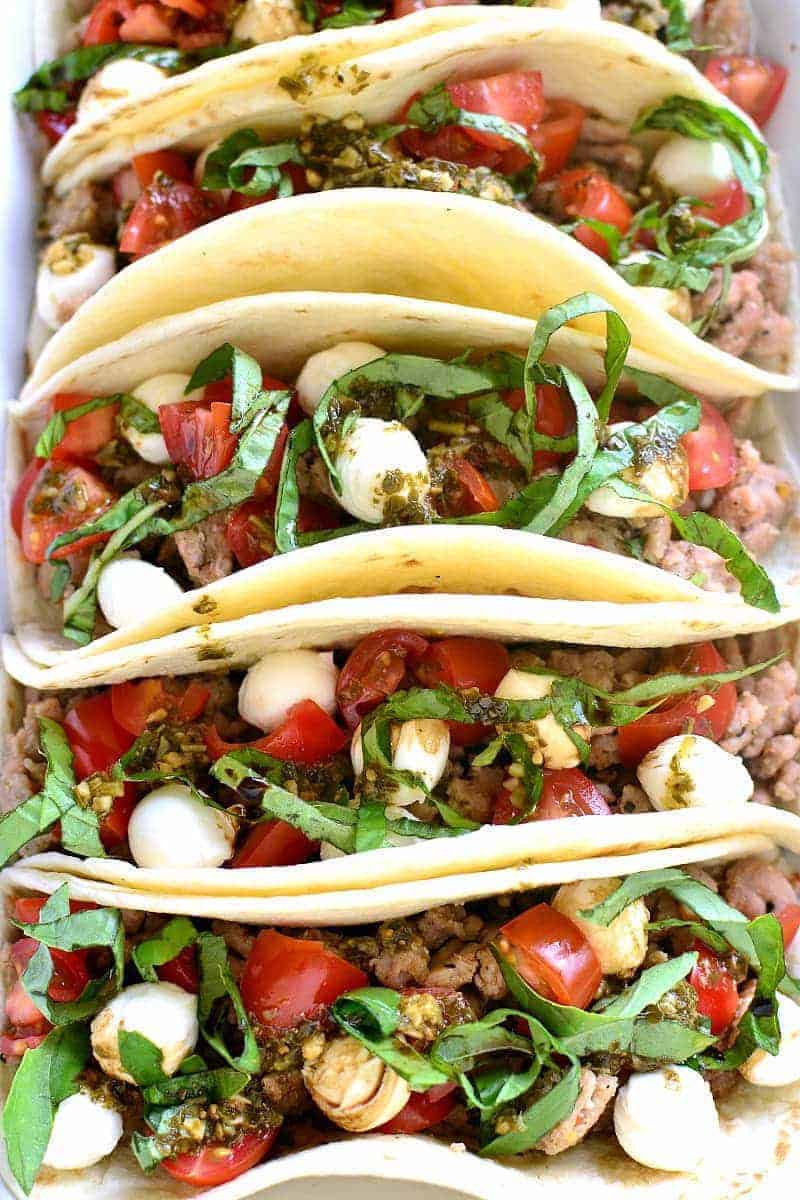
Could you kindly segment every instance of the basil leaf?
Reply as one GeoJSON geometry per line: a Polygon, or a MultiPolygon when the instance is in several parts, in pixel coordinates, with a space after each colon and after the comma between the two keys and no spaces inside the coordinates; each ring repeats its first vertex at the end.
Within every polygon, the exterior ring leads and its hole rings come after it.
{"type": "Polygon", "coordinates": [[[314,428],[311,421],[307,419],[300,422],[290,433],[282,463],[276,498],[275,513],[275,544],[277,553],[285,553],[298,548],[299,544],[297,526],[300,502],[300,491],[297,479],[297,465],[300,458],[311,449],[314,443],[314,428]]]}
{"type": "Polygon", "coordinates": [[[206,190],[231,189],[246,195],[259,196],[274,190],[280,197],[294,194],[291,177],[278,169],[289,162],[302,165],[304,160],[295,141],[265,145],[257,132],[251,128],[236,130],[207,156],[201,187],[206,190]]]}
{"type": "Polygon", "coordinates": [[[161,928],[155,936],[137,944],[132,950],[132,960],[143,980],[155,982],[159,979],[155,968],[172,961],[183,949],[194,944],[198,936],[196,928],[188,918],[180,916],[171,919],[161,928]]]}
{"type": "Polygon", "coordinates": [[[226,946],[223,938],[204,932],[197,938],[200,979],[200,988],[198,1010],[200,1024],[206,1041],[230,1066],[248,1074],[257,1072],[260,1068],[260,1052],[238,988],[230,971],[226,946]],[[227,1026],[224,1010],[215,1020],[215,1011],[222,1000],[228,1001],[223,1009],[232,1008],[238,1030],[242,1039],[242,1051],[236,1055],[227,1046],[221,1033],[227,1026]]]}
{"type": "Polygon", "coordinates": [[[556,1125],[573,1111],[579,1094],[580,1065],[573,1062],[559,1080],[541,1099],[536,1101],[524,1112],[517,1117],[515,1131],[495,1137],[481,1148],[481,1156],[499,1157],[521,1153],[534,1148],[537,1142],[556,1125]]]}
{"type": "Polygon", "coordinates": [[[32,1191],[49,1142],[56,1111],[60,1103],[79,1090],[77,1080],[91,1057],[88,1026],[70,1025],[52,1030],[38,1047],[26,1051],[12,1079],[2,1118],[6,1155],[12,1173],[26,1195],[32,1191]]]}
{"type": "Polygon", "coordinates": [[[384,18],[386,14],[386,7],[380,6],[372,7],[357,0],[344,0],[340,11],[323,19],[320,24],[320,28],[344,28],[360,25],[371,24],[384,18]]]}
{"type": "Polygon", "coordinates": [[[387,820],[384,805],[378,803],[362,802],[357,811],[357,819],[355,829],[355,851],[360,852],[382,848],[386,843],[387,820]]]}
{"type": "Polygon", "coordinates": [[[415,100],[406,113],[405,120],[408,126],[419,128],[428,133],[435,133],[447,126],[469,128],[500,136],[523,150],[536,165],[540,162],[539,156],[527,137],[523,126],[495,115],[473,112],[458,107],[452,100],[448,92],[446,83],[442,82],[415,100]]]}
{"type": "Polygon", "coordinates": [[[263,395],[261,368],[254,358],[229,343],[224,343],[207,356],[195,369],[185,389],[186,395],[211,383],[231,377],[232,403],[230,428],[232,432],[240,432],[259,408],[263,406],[261,399],[263,395]]]}
{"type": "Polygon", "coordinates": [[[697,49],[691,34],[691,24],[688,18],[683,0],[661,0],[668,13],[668,19],[665,37],[665,45],[674,52],[681,53],[697,49]]]}
{"type": "Polygon", "coordinates": [[[146,1086],[144,1093],[145,1103],[152,1105],[167,1105],[180,1104],[193,1098],[203,1098],[213,1103],[220,1103],[242,1092],[250,1080],[250,1074],[228,1067],[206,1070],[187,1075],[183,1074],[156,1081],[151,1085],[146,1086]]]}
{"type": "Polygon", "coordinates": [[[121,1064],[125,1072],[132,1077],[138,1086],[147,1088],[165,1079],[161,1049],[141,1033],[120,1028],[118,1034],[118,1044],[121,1064]]]}
{"type": "Polygon", "coordinates": [[[398,993],[386,988],[372,988],[367,987],[342,995],[331,1005],[330,1015],[340,1028],[360,1042],[405,1079],[412,1091],[424,1092],[435,1086],[448,1082],[449,1076],[436,1068],[416,1050],[401,1045],[393,1036],[398,1027],[400,997],[398,993]]]}

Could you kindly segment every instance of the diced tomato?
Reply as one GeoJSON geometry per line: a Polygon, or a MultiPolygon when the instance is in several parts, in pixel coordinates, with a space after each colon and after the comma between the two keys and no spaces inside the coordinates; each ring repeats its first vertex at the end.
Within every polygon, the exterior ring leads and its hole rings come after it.
{"type": "Polygon", "coordinates": [[[783,934],[784,946],[788,949],[800,928],[800,904],[790,904],[774,914],[781,924],[783,934]]]}
{"type": "MultiPolygon", "coordinates": [[[[684,696],[673,702],[667,699],[661,707],[618,730],[618,749],[621,760],[626,765],[635,765],[649,752],[668,738],[689,731],[719,741],[727,731],[735,712],[737,695],[735,683],[730,682],[713,689],[684,696]],[[698,713],[698,702],[703,695],[712,695],[714,703],[698,713]]],[[[711,642],[693,645],[678,671],[684,674],[713,674],[726,671],[729,667],[711,642]]]]}
{"type": "Polygon", "coordinates": [[[183,948],[175,958],[155,969],[160,980],[171,983],[192,994],[199,994],[199,975],[195,945],[190,945],[183,948]]]}
{"type": "Polygon", "coordinates": [[[141,189],[146,189],[154,182],[156,175],[163,175],[174,181],[191,182],[193,175],[191,166],[185,157],[176,151],[164,150],[135,156],[132,160],[132,165],[141,189]]]}
{"type": "MultiPolygon", "coordinates": [[[[67,951],[59,949],[50,949],[53,966],[53,974],[48,990],[48,996],[55,1002],[71,1002],[79,998],[90,978],[87,962],[88,950],[67,951]]],[[[43,1018],[21,988],[21,995],[15,993],[13,1001],[10,993],[7,1003],[7,1014],[11,1022],[18,1026],[31,1026],[43,1018]],[[26,1005],[31,1005],[33,1012],[27,1011],[26,1005]]],[[[20,978],[41,944],[32,937],[25,937],[12,944],[11,951],[12,962],[20,978]]]]}
{"type": "Polygon", "coordinates": [[[738,220],[750,211],[750,202],[739,179],[732,179],[720,189],[709,196],[704,198],[702,203],[692,208],[702,218],[713,222],[720,227],[728,225],[738,220]]]}
{"type": "MultiPolygon", "coordinates": [[[[536,431],[550,437],[562,437],[573,431],[575,424],[574,408],[565,392],[557,386],[549,384],[542,384],[536,386],[536,431]]],[[[541,450],[535,452],[533,458],[533,468],[535,475],[560,463],[564,456],[556,451],[541,450]]],[[[524,389],[512,389],[503,393],[502,397],[505,403],[515,411],[519,410],[525,405],[524,389]]]]}
{"type": "MultiPolygon", "coordinates": [[[[20,923],[30,925],[39,923],[42,909],[48,901],[49,897],[21,897],[14,901],[14,916],[20,923]]],[[[87,901],[80,901],[70,899],[69,906],[71,913],[97,909],[96,903],[87,901]]]]}
{"type": "Polygon", "coordinates": [[[388,630],[371,634],[362,639],[351,652],[340,673],[337,685],[337,704],[348,728],[353,729],[363,717],[399,688],[406,673],[407,663],[412,667],[419,663],[430,644],[417,634],[402,630],[388,630]]]}
{"type": "Polygon", "coordinates": [[[223,210],[220,200],[211,193],[203,191],[190,182],[163,180],[159,176],[159,181],[146,188],[133,206],[120,236],[119,247],[122,253],[140,257],[151,253],[170,242],[221,216],[223,210]]]}
{"type": "Polygon", "coordinates": [[[21,982],[17,980],[9,990],[5,1004],[5,1012],[9,1027],[14,1030],[26,1030],[33,1036],[41,1036],[49,1030],[50,1025],[30,998],[21,982]]]}
{"type": "Polygon", "coordinates": [[[45,460],[41,458],[33,458],[24,471],[14,491],[10,506],[10,518],[12,527],[18,538],[22,536],[23,519],[26,499],[38,475],[45,460]]]}
{"type": "MultiPolygon", "coordinates": [[[[115,435],[116,418],[118,410],[118,405],[108,405],[88,413],[67,425],[66,433],[52,454],[53,460],[69,460],[75,458],[92,458],[112,441],[115,435]]],[[[93,399],[89,393],[59,393],[52,398],[53,412],[67,412],[93,399]]]]}
{"type": "Polygon", "coordinates": [[[250,500],[234,509],[228,520],[226,528],[226,539],[233,554],[240,567],[246,568],[272,557],[275,549],[274,520],[274,501],[250,500]]]}
{"type": "Polygon", "coordinates": [[[127,682],[113,685],[110,690],[113,718],[120,727],[135,737],[139,737],[151,722],[154,714],[165,714],[158,719],[186,723],[196,720],[204,710],[210,695],[209,690],[196,681],[192,681],[179,692],[169,692],[161,679],[146,679],[136,682],[127,682]]]}
{"type": "Polygon", "coordinates": [[[586,113],[585,109],[578,104],[565,99],[547,100],[544,118],[537,127],[529,132],[529,140],[543,159],[539,173],[539,182],[552,178],[565,167],[579,139],[586,113]]]}
{"type": "Polygon", "coordinates": [[[388,1134],[416,1134],[439,1124],[449,1116],[455,1106],[457,1099],[457,1083],[449,1082],[434,1087],[423,1093],[416,1092],[412,1093],[406,1105],[394,1118],[377,1128],[376,1132],[388,1134]]]}
{"type": "Polygon", "coordinates": [[[494,491],[482,472],[465,459],[454,455],[446,459],[447,472],[442,495],[444,515],[454,517],[497,511],[500,506],[494,491]]]}
{"type": "Polygon", "coordinates": [[[119,34],[121,41],[160,44],[172,44],[178,42],[175,16],[157,0],[150,2],[139,0],[132,13],[120,28],[119,34]]]}
{"type": "Polygon", "coordinates": [[[309,699],[301,701],[290,708],[284,721],[278,728],[263,737],[248,743],[230,743],[223,740],[213,725],[206,730],[205,736],[208,753],[214,761],[228,753],[245,748],[254,749],[282,760],[311,765],[324,761],[343,749],[349,737],[315,701],[309,699]]]}
{"type": "Polygon", "coordinates": [[[730,1026],[736,1013],[739,997],[737,986],[724,960],[720,958],[710,949],[701,942],[696,942],[692,948],[698,952],[698,960],[689,977],[689,982],[697,994],[699,1012],[711,1020],[711,1033],[717,1036],[730,1026]]]}
{"type": "Polygon", "coordinates": [[[288,1029],[297,1026],[302,1020],[319,1018],[333,1001],[346,992],[366,986],[369,981],[365,973],[318,941],[288,937],[274,930],[265,930],[260,933],[246,963],[240,983],[242,997],[247,1011],[258,1023],[273,1029],[288,1029]]]}
{"type": "MultiPolygon", "coordinates": [[[[610,815],[611,811],[604,797],[597,787],[583,772],[576,768],[555,769],[545,768],[543,772],[543,783],[541,796],[535,809],[530,815],[529,820],[546,820],[588,815],[610,815]]],[[[520,814],[513,802],[508,788],[502,786],[496,798],[492,819],[494,824],[511,824],[520,814]]]]}
{"type": "Polygon", "coordinates": [[[82,41],[84,46],[112,43],[123,39],[120,28],[136,8],[136,0],[99,0],[91,12],[83,34],[82,41]]]}
{"type": "MultiPolygon", "coordinates": [[[[568,217],[579,220],[587,218],[613,225],[623,235],[628,232],[633,218],[633,213],[623,195],[602,172],[586,167],[580,167],[561,173],[556,181],[568,217]]],[[[609,260],[611,255],[608,243],[604,236],[588,226],[580,225],[574,231],[573,236],[584,245],[602,258],[609,260]]]]}
{"type": "Polygon", "coordinates": [[[602,971],[595,952],[580,928],[567,917],[545,903],[539,903],[501,927],[498,944],[501,951],[511,962],[528,985],[547,999],[578,1008],[585,1008],[595,995],[602,979],[602,971]]]}
{"type": "Polygon", "coordinates": [[[268,463],[257,485],[255,495],[259,498],[273,495],[278,485],[284,455],[289,433],[289,426],[284,424],[279,433],[268,463]]]}
{"type": "MultiPolygon", "coordinates": [[[[495,640],[469,637],[450,637],[430,644],[414,672],[422,685],[430,689],[441,683],[460,691],[476,689],[484,695],[492,695],[509,668],[508,654],[504,646],[495,640]]],[[[470,745],[491,736],[494,727],[480,724],[473,725],[457,722],[448,722],[452,742],[456,745],[470,745]]]]}
{"type": "Polygon", "coordinates": [[[226,1152],[222,1146],[212,1143],[205,1145],[200,1151],[180,1155],[162,1161],[160,1165],[173,1178],[196,1187],[213,1188],[228,1182],[240,1176],[264,1159],[271,1149],[278,1135],[278,1127],[259,1133],[247,1132],[226,1152]]]}
{"type": "MultiPolygon", "coordinates": [[[[27,561],[38,564],[46,561],[48,548],[56,537],[90,521],[111,505],[116,497],[100,478],[75,463],[46,461],[31,483],[24,501],[21,528],[22,553],[27,561]]],[[[97,534],[83,538],[51,554],[52,559],[63,559],[94,544],[107,540],[110,534],[97,534]]]]}
{"type": "Polygon", "coordinates": [[[55,145],[75,123],[77,114],[76,108],[70,107],[61,112],[42,110],[35,114],[36,124],[51,145],[55,145]]]}
{"type": "Polygon", "coordinates": [[[688,457],[690,491],[721,488],[730,483],[736,475],[738,463],[734,436],[724,416],[714,404],[701,399],[701,417],[698,429],[682,436],[681,443],[688,457]]]}
{"type": "Polygon", "coordinates": [[[711,58],[705,69],[705,76],[726,96],[746,112],[758,125],[763,126],[769,121],[783,93],[788,77],[788,69],[767,59],[746,55],[728,55],[711,58]]]}
{"type": "Polygon", "coordinates": [[[231,405],[226,403],[210,403],[189,401],[159,406],[158,414],[160,426],[172,463],[186,467],[196,480],[213,477],[228,467],[236,450],[238,437],[230,432],[231,405]]]}
{"type": "Polygon", "coordinates": [[[316,855],[319,844],[310,840],[299,830],[283,820],[272,820],[259,823],[249,832],[242,846],[230,864],[232,868],[244,868],[294,865],[307,862],[316,855]]]}
{"type": "MultiPolygon", "coordinates": [[[[110,689],[79,701],[67,712],[63,725],[72,749],[76,776],[81,780],[96,772],[104,772],[129,749],[135,738],[114,719],[110,689]]],[[[123,841],[127,833],[127,826],[136,801],[135,786],[125,783],[123,795],[115,797],[111,811],[100,822],[100,835],[104,845],[109,850],[123,841]]]]}

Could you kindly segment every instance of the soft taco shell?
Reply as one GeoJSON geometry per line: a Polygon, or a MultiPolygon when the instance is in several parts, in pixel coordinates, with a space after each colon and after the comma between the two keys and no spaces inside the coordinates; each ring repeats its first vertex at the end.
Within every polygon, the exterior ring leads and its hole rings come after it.
{"type": "MultiPolygon", "coordinates": [[[[597,291],[614,305],[629,325],[636,348],[671,365],[677,382],[721,396],[758,395],[772,388],[790,390],[796,382],[788,376],[765,371],[707,344],[574,239],[530,214],[465,196],[366,188],[305,195],[258,206],[213,222],[129,267],[102,289],[50,342],[37,363],[30,387],[35,387],[69,361],[153,318],[183,311],[188,303],[208,304],[227,297],[288,288],[383,292],[481,306],[535,319],[547,307],[585,290],[597,291]]],[[[117,115],[74,162],[49,158],[45,178],[62,191],[81,179],[107,177],[137,153],[167,146],[198,148],[234,128],[249,124],[275,140],[294,134],[305,110],[337,117],[355,109],[373,123],[391,120],[407,97],[456,75],[487,75],[515,69],[540,69],[548,95],[567,95],[613,120],[630,124],[641,110],[676,93],[724,105],[724,98],[687,61],[646,36],[614,22],[584,21],[548,9],[503,10],[502,22],[489,28],[480,21],[366,54],[338,67],[341,82],[317,81],[307,104],[259,87],[255,96],[229,90],[218,106],[205,107],[202,128],[198,129],[197,103],[188,115],[163,114],[155,102],[130,106],[127,117],[117,115]]],[[[588,332],[602,332],[602,321],[590,316],[577,323],[588,332]]]]}

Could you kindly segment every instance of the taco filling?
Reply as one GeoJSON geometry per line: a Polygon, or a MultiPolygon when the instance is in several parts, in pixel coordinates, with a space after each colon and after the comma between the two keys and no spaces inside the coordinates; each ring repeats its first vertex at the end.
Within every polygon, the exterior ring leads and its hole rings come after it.
{"type": "Polygon", "coordinates": [[[407,630],[386,630],[367,635],[350,652],[278,651],[263,656],[246,674],[129,682],[90,692],[31,697],[21,729],[8,738],[2,782],[0,862],[58,846],[86,858],[111,854],[147,868],[248,867],[282,866],[433,839],[463,836],[484,826],[585,816],[744,805],[752,799],[794,809],[800,756],[797,673],[781,656],[756,661],[765,644],[758,636],[727,644],[724,657],[712,643],[664,650],[611,651],[547,645],[509,649],[495,640],[467,637],[429,640],[407,630]]]}
{"type": "Polygon", "coordinates": [[[229,1181],[271,1155],[300,1150],[348,1133],[429,1133],[488,1157],[566,1153],[585,1138],[613,1139],[634,1161],[662,1171],[694,1171],[714,1149],[720,1126],[716,1105],[746,1080],[757,1087],[778,1087],[800,1080],[797,933],[800,915],[793,884],[779,866],[751,858],[713,869],[669,869],[561,885],[558,890],[430,910],[417,918],[337,931],[260,929],[223,921],[168,920],[68,901],[67,884],[47,900],[30,896],[12,901],[10,916],[20,935],[9,952],[18,978],[8,996],[2,1051],[17,1067],[2,1119],[10,1167],[24,1192],[29,1193],[40,1171],[84,1170],[127,1143],[143,1172],[164,1171],[185,1184],[209,1187],[229,1181]]]}

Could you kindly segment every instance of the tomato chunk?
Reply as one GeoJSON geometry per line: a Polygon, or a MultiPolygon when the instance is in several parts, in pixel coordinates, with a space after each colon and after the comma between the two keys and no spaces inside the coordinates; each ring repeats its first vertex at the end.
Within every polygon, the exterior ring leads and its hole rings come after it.
{"type": "Polygon", "coordinates": [[[735,478],[738,462],[734,436],[724,416],[714,404],[701,399],[701,417],[698,429],[682,436],[681,442],[688,458],[690,491],[723,488],[735,478]]]}
{"type": "MultiPolygon", "coordinates": [[[[79,701],[67,712],[63,725],[73,753],[75,774],[80,781],[97,772],[104,772],[132,746],[135,737],[114,719],[110,690],[108,690],[79,701]]],[[[135,786],[126,782],[123,795],[115,797],[111,811],[100,821],[100,837],[107,850],[124,841],[129,820],[136,802],[135,786]]]]}
{"type": "Polygon", "coordinates": [[[18,538],[22,538],[22,532],[25,504],[28,494],[31,490],[45,460],[41,458],[33,458],[27,466],[15,488],[10,505],[10,520],[14,531],[18,538]]]}
{"type": "Polygon", "coordinates": [[[353,729],[365,715],[380,704],[401,686],[408,665],[413,666],[421,660],[428,647],[428,642],[417,634],[402,630],[388,630],[371,634],[361,640],[351,652],[340,673],[337,685],[337,704],[348,728],[353,729]]]}
{"type": "Polygon", "coordinates": [[[750,210],[750,202],[739,179],[734,179],[704,199],[702,203],[692,208],[701,217],[711,221],[721,227],[728,225],[740,219],[750,210]]]}
{"type": "MultiPolygon", "coordinates": [[[[633,213],[623,195],[602,172],[586,167],[579,167],[562,173],[558,178],[557,182],[566,213],[575,220],[590,219],[614,226],[623,235],[628,232],[633,218],[633,213]]],[[[573,236],[590,250],[608,261],[611,256],[611,250],[605,235],[581,223],[573,232],[573,236]]]]}
{"type": "MultiPolygon", "coordinates": [[[[450,637],[431,643],[414,672],[422,686],[432,688],[441,683],[460,691],[476,689],[484,695],[492,695],[510,667],[508,653],[502,644],[491,639],[467,637],[450,637]]],[[[492,726],[478,724],[474,725],[450,721],[449,725],[452,742],[457,745],[470,745],[492,735],[492,726]]]]}
{"type": "Polygon", "coordinates": [[[378,1128],[376,1132],[391,1134],[412,1134],[422,1132],[440,1123],[450,1115],[457,1101],[457,1083],[449,1082],[431,1088],[423,1093],[416,1092],[412,1094],[404,1108],[393,1118],[378,1128]]]}
{"type": "Polygon", "coordinates": [[[492,486],[482,473],[466,459],[453,455],[446,459],[447,470],[444,479],[442,494],[442,516],[455,517],[497,511],[500,506],[492,486]]]}
{"type": "Polygon", "coordinates": [[[698,1011],[711,1020],[711,1031],[716,1037],[729,1027],[735,1016],[739,998],[737,986],[724,961],[701,942],[696,942],[692,948],[698,952],[698,960],[689,977],[689,982],[696,992],[698,999],[698,1011]]]}
{"type": "Polygon", "coordinates": [[[187,468],[195,480],[211,478],[230,466],[239,438],[230,432],[231,404],[213,402],[207,406],[204,401],[194,402],[190,401],[159,406],[158,414],[161,430],[171,461],[187,468]]]}
{"type": "Polygon", "coordinates": [[[111,689],[111,702],[113,718],[122,729],[139,738],[156,715],[157,720],[172,720],[182,723],[196,720],[204,710],[210,695],[210,691],[196,681],[191,681],[187,687],[175,692],[168,691],[161,679],[147,679],[136,682],[127,682],[113,685],[111,689]]]}
{"type": "Polygon", "coordinates": [[[278,1135],[278,1127],[259,1133],[247,1132],[225,1153],[222,1147],[213,1143],[206,1145],[198,1152],[179,1155],[162,1161],[161,1166],[173,1178],[196,1187],[212,1188],[230,1181],[240,1176],[264,1159],[271,1149],[278,1135]]]}
{"type": "MultiPolygon", "coordinates": [[[[573,431],[575,423],[575,412],[571,402],[563,390],[552,384],[542,384],[536,386],[536,431],[551,437],[562,437],[573,431]]],[[[538,473],[561,462],[565,455],[551,450],[536,450],[533,456],[533,473],[538,473]]],[[[503,393],[503,401],[516,412],[524,406],[525,398],[524,389],[513,389],[503,393]]]]}
{"type": "Polygon", "coordinates": [[[195,945],[190,945],[183,948],[176,957],[168,962],[157,967],[156,972],[160,980],[172,983],[186,991],[192,994],[199,994],[199,975],[195,945]]]}
{"type": "MultiPolygon", "coordinates": [[[[544,768],[542,791],[537,807],[530,815],[530,820],[547,820],[586,815],[610,815],[611,811],[603,795],[592,781],[583,772],[576,768],[555,769],[544,768]]],[[[502,787],[496,799],[492,819],[494,824],[511,824],[520,814],[513,802],[509,789],[502,787]]]]}
{"type": "Polygon", "coordinates": [[[788,77],[788,69],[767,59],[746,55],[727,55],[712,58],[706,66],[705,75],[722,93],[746,112],[759,125],[764,127],[774,112],[785,88],[788,77]]]}
{"type": "Polygon", "coordinates": [[[602,971],[595,952],[581,930],[574,922],[545,903],[539,903],[501,927],[499,938],[499,948],[529,985],[547,999],[578,1008],[585,1008],[595,995],[602,979],[602,971]]]}
{"type": "Polygon", "coordinates": [[[566,166],[578,141],[586,115],[586,110],[578,104],[566,99],[557,98],[547,101],[544,118],[538,126],[529,132],[529,138],[534,148],[543,159],[538,177],[540,181],[552,178],[566,166]]]}
{"type": "Polygon", "coordinates": [[[36,124],[51,145],[55,145],[63,137],[76,121],[77,113],[76,108],[70,107],[61,112],[42,110],[35,114],[36,124]]]}
{"type": "Polygon", "coordinates": [[[785,907],[775,914],[781,925],[783,933],[784,947],[788,949],[800,928],[800,904],[790,904],[785,907]]]}
{"type": "Polygon", "coordinates": [[[311,699],[300,701],[289,709],[285,720],[278,728],[265,736],[249,743],[229,743],[224,741],[213,726],[206,730],[206,745],[212,760],[238,749],[251,748],[285,761],[311,765],[324,761],[343,749],[348,741],[348,736],[316,702],[311,699]]]}
{"type": "MultiPolygon", "coordinates": [[[[75,463],[46,461],[30,484],[22,506],[21,539],[23,555],[28,562],[40,564],[46,561],[48,548],[55,538],[92,520],[112,504],[115,498],[114,493],[95,475],[75,463]]],[[[109,534],[95,534],[83,538],[53,553],[50,558],[63,559],[108,538],[109,534]]]]}
{"type": "Polygon", "coordinates": [[[120,237],[119,248],[122,253],[140,257],[151,253],[170,242],[221,216],[223,210],[219,198],[198,188],[194,184],[178,180],[163,179],[159,176],[158,180],[143,191],[131,210],[120,237]]]}
{"type": "Polygon", "coordinates": [[[245,868],[295,865],[306,862],[316,855],[319,844],[310,840],[299,830],[281,819],[258,823],[248,834],[242,846],[230,864],[232,868],[245,868]]]}
{"type": "Polygon", "coordinates": [[[364,972],[317,941],[288,937],[274,930],[265,930],[260,933],[246,963],[240,983],[242,997],[248,1013],[261,1024],[274,1029],[290,1029],[304,1020],[319,1017],[332,1002],[344,993],[367,985],[368,979],[364,972]]]}
{"type": "MultiPolygon", "coordinates": [[[[54,460],[78,458],[92,458],[113,440],[115,433],[116,418],[118,409],[118,405],[109,405],[88,413],[67,425],[66,433],[51,455],[54,460]]],[[[67,412],[91,400],[92,396],[86,393],[59,393],[53,397],[52,405],[54,413],[67,412]]]]}
{"type": "Polygon", "coordinates": [[[190,182],[192,178],[192,169],[185,157],[176,151],[163,150],[141,155],[133,156],[132,165],[139,184],[142,189],[149,187],[154,181],[156,175],[163,175],[174,181],[190,182]]]}

